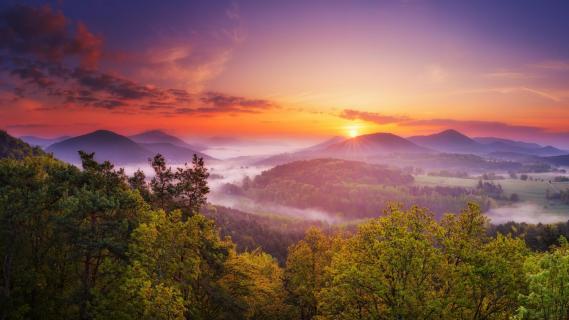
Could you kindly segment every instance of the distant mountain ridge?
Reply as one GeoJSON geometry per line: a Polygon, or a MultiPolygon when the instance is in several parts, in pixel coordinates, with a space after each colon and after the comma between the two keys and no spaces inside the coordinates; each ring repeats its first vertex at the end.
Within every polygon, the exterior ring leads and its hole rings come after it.
{"type": "Polygon", "coordinates": [[[81,163],[78,153],[79,149],[86,152],[95,152],[95,158],[99,161],[108,160],[115,164],[140,163],[146,162],[148,158],[152,156],[152,152],[126,137],[107,130],[98,130],[87,134],[71,138],[65,140],[54,144],[47,148],[47,152],[52,152],[58,159],[75,164],[81,163]]]}
{"type": "Polygon", "coordinates": [[[320,158],[337,158],[353,160],[359,160],[365,158],[375,157],[387,154],[398,153],[428,153],[433,151],[426,148],[421,147],[399,136],[389,133],[374,133],[359,136],[352,138],[334,137],[316,145],[301,150],[297,152],[281,154],[270,157],[257,162],[258,165],[273,165],[282,164],[293,161],[320,158]]]}
{"type": "Polygon", "coordinates": [[[32,146],[36,146],[40,147],[44,149],[48,147],[52,144],[58,142],[71,138],[70,136],[62,136],[54,138],[45,138],[33,136],[21,136],[20,139],[32,146]]]}
{"type": "Polygon", "coordinates": [[[567,152],[551,146],[542,146],[538,144],[493,137],[471,138],[453,129],[449,129],[435,134],[422,136],[414,136],[407,138],[421,146],[442,152],[457,153],[486,154],[500,152],[505,152],[541,156],[552,156],[565,154],[567,152]]]}
{"type": "Polygon", "coordinates": [[[483,144],[488,145],[496,143],[501,143],[506,145],[510,145],[516,147],[528,149],[538,149],[543,147],[537,143],[533,143],[513,140],[501,138],[493,137],[476,137],[472,139],[476,141],[483,144]]]}
{"type": "Polygon", "coordinates": [[[371,156],[388,153],[413,153],[430,152],[430,149],[422,147],[406,139],[391,133],[375,133],[358,136],[330,145],[323,150],[324,153],[328,153],[332,155],[348,155],[351,153],[355,153],[359,155],[371,156]]]}
{"type": "Polygon", "coordinates": [[[180,147],[191,149],[196,151],[200,151],[206,148],[202,147],[204,146],[192,145],[187,143],[181,139],[175,136],[166,133],[160,130],[150,130],[134,135],[129,136],[130,139],[138,143],[168,143],[180,147]]]}
{"type": "Polygon", "coordinates": [[[297,152],[276,155],[257,162],[262,165],[275,165],[293,161],[326,157],[334,157],[346,159],[375,158],[388,154],[440,153],[459,154],[470,154],[495,158],[535,159],[540,161],[541,157],[554,156],[568,154],[569,152],[550,146],[544,146],[534,143],[518,141],[501,138],[490,137],[472,138],[454,129],[449,129],[435,134],[420,136],[413,136],[405,138],[389,133],[381,133],[367,134],[352,138],[335,137],[314,146],[306,148],[297,152]]]}
{"type": "Polygon", "coordinates": [[[406,139],[426,148],[446,152],[476,153],[481,152],[483,148],[481,144],[477,142],[465,135],[453,129],[449,129],[435,134],[423,136],[413,136],[406,139]]]}
{"type": "Polygon", "coordinates": [[[165,157],[167,161],[179,163],[184,162],[190,162],[194,154],[200,157],[204,158],[204,160],[210,160],[215,159],[208,155],[200,152],[176,145],[168,143],[140,143],[140,145],[150,151],[154,154],[160,153],[165,157]]]}
{"type": "MultiPolygon", "coordinates": [[[[98,130],[86,134],[74,137],[70,137],[54,143],[45,148],[46,152],[53,153],[56,158],[74,164],[78,164],[81,162],[77,151],[95,152],[95,158],[99,161],[109,160],[111,162],[118,165],[148,163],[148,159],[159,153],[165,156],[168,161],[176,163],[190,162],[194,154],[209,160],[215,160],[211,156],[187,147],[191,145],[176,137],[157,130],[149,131],[135,136],[137,140],[156,141],[160,142],[139,143],[126,136],[107,130],[98,130]]],[[[46,143],[54,139],[39,138],[32,136],[26,136],[27,139],[38,143],[46,143]]],[[[56,138],[58,140],[66,137],[56,138]]]]}

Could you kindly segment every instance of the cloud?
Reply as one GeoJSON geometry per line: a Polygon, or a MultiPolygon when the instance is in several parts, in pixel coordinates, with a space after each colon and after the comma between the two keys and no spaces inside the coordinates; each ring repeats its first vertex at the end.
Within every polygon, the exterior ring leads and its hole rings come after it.
{"type": "Polygon", "coordinates": [[[101,56],[102,48],[102,39],[92,33],[81,23],[75,23],[69,20],[60,12],[53,11],[49,6],[45,6],[37,8],[23,5],[17,5],[0,12],[0,49],[12,55],[28,55],[40,60],[54,62],[61,62],[65,57],[74,56],[79,58],[83,67],[94,67],[101,56]]]}
{"type": "Polygon", "coordinates": [[[385,115],[378,113],[361,111],[350,109],[345,109],[338,115],[342,118],[350,120],[355,120],[357,119],[365,121],[371,122],[382,125],[383,124],[399,123],[410,120],[410,118],[402,116],[391,116],[385,115]]]}
{"type": "Polygon", "coordinates": [[[216,92],[205,92],[201,98],[201,101],[212,106],[213,108],[239,110],[259,111],[274,108],[278,106],[272,102],[267,100],[261,99],[251,99],[243,97],[237,96],[228,95],[216,92]]]}
{"type": "Polygon", "coordinates": [[[246,33],[242,23],[239,6],[235,2],[218,15],[218,20],[208,20],[208,30],[192,30],[188,32],[182,29],[175,32],[166,31],[158,37],[152,39],[152,46],[144,49],[139,53],[133,54],[134,58],[128,62],[137,69],[131,73],[138,78],[159,82],[166,86],[177,86],[194,93],[204,90],[208,81],[220,75],[224,70],[227,63],[231,60],[234,50],[246,39],[246,33]]]}
{"type": "MultiPolygon", "coordinates": [[[[278,107],[275,103],[265,100],[228,95],[216,92],[201,93],[199,88],[195,90],[175,88],[166,88],[144,83],[113,73],[98,70],[97,64],[103,55],[102,49],[103,45],[102,39],[90,32],[84,24],[71,21],[61,13],[48,7],[13,6],[0,12],[0,71],[7,75],[7,83],[2,83],[2,87],[12,91],[15,99],[32,96],[45,103],[41,110],[48,111],[60,108],[72,108],[77,107],[103,109],[123,113],[150,113],[158,110],[163,115],[185,114],[204,115],[221,114],[256,113],[278,107]]],[[[166,47],[144,56],[141,61],[135,60],[130,66],[138,66],[150,73],[160,73],[166,70],[165,76],[171,76],[175,79],[182,78],[193,78],[201,82],[216,74],[229,57],[227,51],[215,46],[201,50],[187,44],[175,47],[166,47]],[[221,58],[213,53],[221,51],[221,58]]],[[[240,23],[238,7],[234,6],[229,9],[226,14],[229,19],[235,23],[240,23]]],[[[234,41],[238,41],[234,33],[230,38],[234,41]]],[[[124,65],[129,65],[129,61],[124,61],[124,65]]],[[[181,86],[189,84],[182,81],[181,86]]]]}

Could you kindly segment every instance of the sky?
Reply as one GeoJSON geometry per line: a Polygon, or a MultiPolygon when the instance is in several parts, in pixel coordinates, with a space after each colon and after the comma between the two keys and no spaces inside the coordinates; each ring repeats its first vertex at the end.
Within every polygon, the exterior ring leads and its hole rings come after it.
{"type": "Polygon", "coordinates": [[[404,136],[432,133],[451,128],[472,136],[497,136],[569,147],[569,2],[541,0],[465,1],[446,0],[352,1],[317,0],[291,1],[22,1],[0,0],[0,127],[16,135],[36,135],[48,137],[80,134],[99,129],[109,129],[126,135],[150,129],[162,129],[183,137],[215,136],[312,138],[380,132],[390,132],[404,136]]]}

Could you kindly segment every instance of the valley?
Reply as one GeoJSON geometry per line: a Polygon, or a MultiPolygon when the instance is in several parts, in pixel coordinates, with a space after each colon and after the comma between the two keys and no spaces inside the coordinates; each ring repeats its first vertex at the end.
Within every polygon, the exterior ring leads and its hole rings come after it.
{"type": "MultiPolygon", "coordinates": [[[[281,217],[294,220],[321,221],[328,224],[348,224],[379,216],[388,205],[397,203],[405,207],[417,205],[431,209],[438,217],[447,212],[456,212],[468,202],[479,203],[483,211],[500,223],[510,221],[525,222],[557,222],[569,219],[569,205],[550,195],[569,189],[569,182],[557,182],[553,179],[565,176],[563,150],[549,146],[498,138],[470,138],[455,130],[447,130],[428,136],[414,136],[407,139],[390,134],[379,133],[351,138],[334,137],[311,146],[306,142],[272,144],[272,149],[267,147],[269,142],[257,144],[251,142],[222,139],[194,139],[192,144],[158,129],[127,137],[108,131],[97,131],[83,136],[65,139],[43,147],[47,152],[72,163],[76,163],[78,149],[96,153],[95,157],[123,165],[130,174],[139,169],[150,171],[148,160],[153,154],[160,153],[175,167],[181,166],[195,154],[204,159],[211,172],[211,203],[274,219],[281,217]],[[500,194],[491,194],[477,186],[481,182],[501,187],[500,194]],[[222,157],[217,159],[207,154],[208,150],[222,157]],[[516,211],[529,211],[536,213],[516,215],[516,211]]],[[[25,137],[31,141],[47,141],[36,137],[25,137]]]]}

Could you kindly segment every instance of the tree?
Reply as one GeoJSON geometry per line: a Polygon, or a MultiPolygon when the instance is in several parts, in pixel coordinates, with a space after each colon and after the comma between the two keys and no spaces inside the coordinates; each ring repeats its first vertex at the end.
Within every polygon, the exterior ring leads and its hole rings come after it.
{"type": "Polygon", "coordinates": [[[191,168],[187,164],[182,168],[178,168],[175,174],[177,181],[175,188],[175,192],[179,202],[181,202],[183,211],[191,214],[189,215],[198,213],[201,207],[206,204],[208,194],[210,190],[207,184],[207,179],[209,175],[208,171],[204,163],[203,158],[199,158],[194,154],[191,168]]]}
{"type": "Polygon", "coordinates": [[[131,191],[122,170],[114,170],[113,165],[108,162],[98,163],[94,160],[94,153],[79,152],[83,165],[83,169],[76,182],[77,188],[72,196],[66,197],[62,203],[64,210],[64,217],[59,223],[67,236],[72,249],[74,261],[78,262],[79,284],[76,294],[79,306],[79,319],[92,319],[94,315],[92,309],[97,297],[106,294],[107,284],[114,282],[114,277],[107,278],[101,271],[106,264],[112,263],[125,264],[126,260],[126,252],[132,230],[136,227],[141,214],[146,210],[144,202],[138,194],[131,191]]]}
{"type": "Polygon", "coordinates": [[[569,316],[569,245],[565,237],[561,237],[560,240],[561,245],[554,248],[549,252],[534,255],[528,258],[524,264],[525,274],[528,284],[528,293],[520,295],[520,301],[521,305],[518,309],[517,319],[547,319],[556,320],[567,319],[569,316]]]}
{"type": "Polygon", "coordinates": [[[0,129],[0,159],[3,158],[23,159],[27,157],[34,156],[39,156],[46,155],[41,148],[37,147],[33,147],[26,143],[20,139],[11,136],[6,132],[0,129]]]}
{"type": "Polygon", "coordinates": [[[525,243],[521,240],[499,234],[494,238],[490,238],[487,234],[488,219],[480,212],[480,208],[476,205],[471,203],[460,215],[447,215],[441,223],[445,230],[445,234],[442,243],[446,261],[446,268],[444,272],[446,305],[447,305],[446,316],[464,319],[508,319],[516,310],[518,293],[523,292],[525,285],[523,277],[523,263],[528,253],[525,243]]]}
{"type": "Polygon", "coordinates": [[[393,206],[386,211],[386,216],[361,225],[353,238],[349,239],[333,257],[331,266],[328,270],[330,280],[319,295],[320,300],[319,307],[322,313],[322,319],[436,319],[442,314],[443,303],[441,271],[444,261],[438,242],[443,232],[430,213],[423,209],[415,207],[405,212],[398,207],[393,206]]]}
{"type": "Polygon", "coordinates": [[[146,177],[143,171],[139,169],[139,170],[135,171],[133,175],[133,176],[128,178],[128,182],[130,186],[133,190],[137,190],[145,201],[150,201],[150,192],[148,183],[146,181],[146,177]]]}
{"type": "Polygon", "coordinates": [[[206,319],[227,318],[232,314],[240,314],[240,310],[225,288],[221,286],[219,281],[224,275],[225,265],[233,246],[230,242],[221,240],[212,222],[201,215],[197,214],[184,219],[180,210],[176,210],[166,214],[163,210],[155,211],[150,221],[143,223],[135,230],[129,252],[131,263],[129,267],[129,283],[139,285],[129,291],[138,292],[138,298],[134,300],[142,311],[146,313],[149,306],[154,308],[148,298],[148,293],[152,292],[151,297],[160,292],[166,292],[174,297],[181,299],[184,308],[183,312],[186,318],[195,319],[206,319]]]}
{"type": "Polygon", "coordinates": [[[251,252],[246,252],[241,254],[231,253],[225,267],[226,269],[225,274],[221,280],[222,286],[243,306],[245,310],[243,314],[243,319],[256,319],[260,320],[265,319],[290,319],[292,310],[290,306],[285,303],[286,293],[283,286],[283,272],[273,257],[258,249],[251,252]]]}
{"type": "Polygon", "coordinates": [[[176,191],[174,183],[175,175],[170,167],[167,167],[165,158],[161,154],[157,154],[150,162],[155,174],[150,183],[150,188],[152,192],[152,202],[155,208],[160,208],[167,210],[171,205],[175,195],[176,191]]]}
{"type": "Polygon", "coordinates": [[[325,278],[325,274],[324,270],[330,265],[332,256],[333,241],[321,231],[315,228],[312,228],[307,231],[305,238],[289,248],[289,254],[287,258],[285,272],[285,287],[289,295],[290,302],[298,309],[300,319],[305,320],[311,319],[318,314],[318,307],[317,294],[324,284],[325,278]]]}
{"type": "Polygon", "coordinates": [[[30,157],[20,161],[5,159],[0,160],[0,319],[40,318],[47,319],[56,319],[74,317],[73,308],[68,305],[72,289],[74,265],[72,258],[72,251],[66,237],[57,223],[62,217],[61,202],[71,191],[70,185],[79,175],[77,168],[63,163],[50,157],[30,157]]]}

